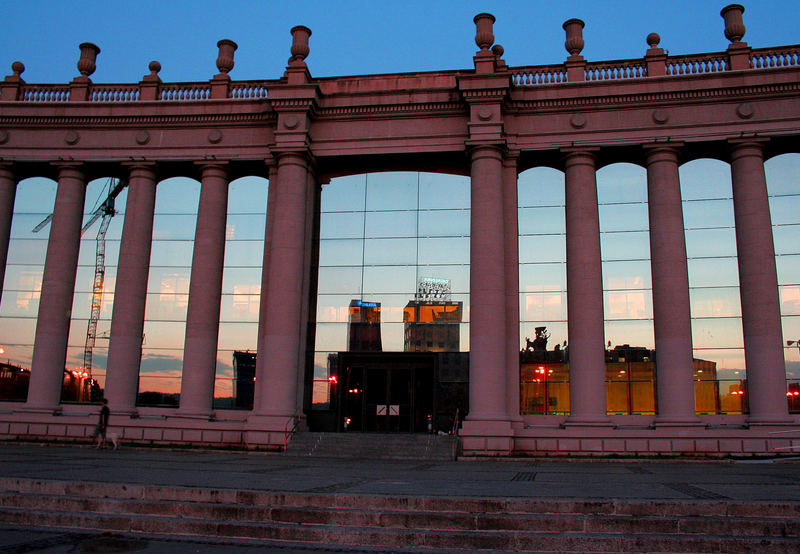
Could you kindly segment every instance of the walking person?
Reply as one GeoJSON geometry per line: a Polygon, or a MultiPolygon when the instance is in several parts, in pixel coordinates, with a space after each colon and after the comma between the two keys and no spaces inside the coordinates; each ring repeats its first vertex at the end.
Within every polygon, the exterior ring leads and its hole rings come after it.
{"type": "Polygon", "coordinates": [[[106,448],[106,441],[108,422],[110,414],[110,410],[108,406],[108,401],[105,397],[101,399],[102,406],[99,413],[99,420],[92,436],[97,439],[98,442],[96,448],[106,448]]]}

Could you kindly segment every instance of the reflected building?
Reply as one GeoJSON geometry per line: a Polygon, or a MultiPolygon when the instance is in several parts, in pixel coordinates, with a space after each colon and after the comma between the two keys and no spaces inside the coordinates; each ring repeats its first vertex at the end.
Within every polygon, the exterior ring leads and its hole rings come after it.
{"type": "Polygon", "coordinates": [[[377,302],[368,302],[358,299],[352,299],[348,309],[348,352],[379,352],[383,350],[381,339],[381,304],[377,302]]]}
{"type": "Polygon", "coordinates": [[[451,301],[451,286],[449,280],[424,278],[419,281],[415,298],[405,306],[403,315],[404,327],[404,352],[460,352],[460,326],[462,319],[462,302],[451,301]]]}
{"type": "Polygon", "coordinates": [[[255,382],[256,380],[255,373],[257,356],[255,352],[243,351],[234,351],[233,356],[233,371],[234,375],[233,384],[233,397],[234,407],[244,409],[252,408],[254,399],[255,382]]]}

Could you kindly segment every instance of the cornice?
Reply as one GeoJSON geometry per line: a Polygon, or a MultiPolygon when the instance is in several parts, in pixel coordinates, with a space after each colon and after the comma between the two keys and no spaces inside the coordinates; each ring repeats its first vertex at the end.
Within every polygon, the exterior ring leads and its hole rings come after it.
{"type": "Polygon", "coordinates": [[[320,119],[328,119],[352,117],[363,117],[375,115],[387,116],[392,115],[413,115],[431,113],[439,115],[444,113],[467,114],[467,107],[463,102],[450,102],[407,103],[385,104],[379,104],[352,106],[322,107],[318,108],[315,115],[320,119]]]}
{"type": "Polygon", "coordinates": [[[639,92],[628,94],[618,94],[594,96],[580,96],[526,100],[526,99],[510,99],[505,103],[508,111],[559,111],[570,108],[577,108],[581,109],[638,105],[636,104],[651,106],[658,104],[683,103],[700,103],[706,101],[717,101],[729,98],[740,101],[745,98],[787,96],[797,95],[800,90],[800,82],[787,82],[789,83],[769,84],[695,90],[678,90],[655,92],[639,92]]]}
{"type": "Polygon", "coordinates": [[[134,127],[179,126],[194,127],[204,125],[244,125],[274,121],[277,115],[273,112],[237,114],[222,113],[151,115],[100,116],[88,115],[70,116],[66,115],[52,116],[20,115],[0,115],[0,126],[9,127],[55,127],[59,128],[70,127],[134,127]]]}

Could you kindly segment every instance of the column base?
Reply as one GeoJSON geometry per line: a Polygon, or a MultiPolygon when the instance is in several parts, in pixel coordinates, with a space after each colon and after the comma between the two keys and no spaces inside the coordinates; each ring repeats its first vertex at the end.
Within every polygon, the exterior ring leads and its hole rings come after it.
{"type": "Polygon", "coordinates": [[[614,423],[606,417],[600,416],[571,416],[561,424],[561,428],[576,427],[615,427],[614,423]]]}
{"type": "Polygon", "coordinates": [[[33,406],[23,405],[13,411],[18,412],[33,414],[41,414],[55,416],[62,416],[62,408],[60,405],[56,406],[33,406]]]}
{"type": "Polygon", "coordinates": [[[284,415],[263,415],[251,414],[247,419],[244,428],[244,441],[249,448],[256,448],[270,450],[283,450],[287,442],[287,433],[291,431],[292,425],[287,425],[292,418],[294,414],[284,415]]]}
{"type": "Polygon", "coordinates": [[[508,456],[514,452],[514,431],[511,421],[504,419],[468,419],[463,424],[460,434],[463,456],[508,456]]]}
{"type": "Polygon", "coordinates": [[[794,425],[796,422],[790,416],[780,415],[775,416],[748,417],[745,422],[750,426],[759,426],[782,425],[794,425]]]}
{"type": "Polygon", "coordinates": [[[667,416],[662,418],[657,416],[653,424],[653,428],[672,427],[703,427],[707,424],[696,418],[685,418],[671,417],[667,416]]]}

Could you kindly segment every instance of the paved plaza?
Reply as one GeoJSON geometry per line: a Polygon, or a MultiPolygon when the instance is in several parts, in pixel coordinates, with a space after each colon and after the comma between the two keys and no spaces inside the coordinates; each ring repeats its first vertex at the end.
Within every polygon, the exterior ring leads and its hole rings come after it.
{"type": "MultiPolygon", "coordinates": [[[[0,469],[4,478],[47,479],[65,481],[157,485],[323,494],[586,500],[614,499],[646,501],[651,500],[718,500],[772,502],[800,502],[800,459],[759,459],[706,461],[611,459],[541,460],[537,459],[471,460],[436,462],[413,460],[354,460],[288,457],[283,455],[224,451],[178,451],[163,449],[96,450],[87,446],[36,445],[6,443],[0,450],[0,469]]],[[[116,552],[234,552],[257,551],[256,545],[176,541],[105,536],[89,532],[63,532],[0,527],[0,552],[96,552],[113,550],[105,541],[115,541],[116,552]]],[[[359,552],[352,548],[293,545],[279,545],[274,548],[282,552],[359,552]]]]}

